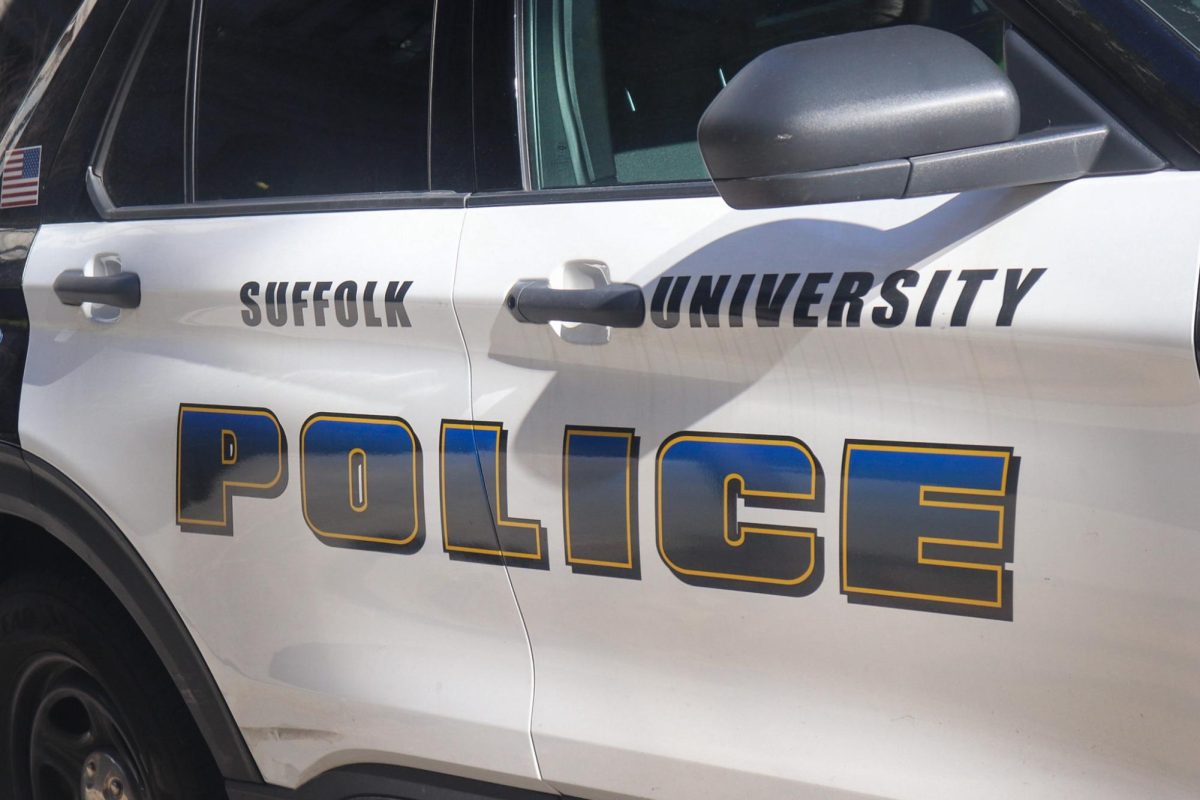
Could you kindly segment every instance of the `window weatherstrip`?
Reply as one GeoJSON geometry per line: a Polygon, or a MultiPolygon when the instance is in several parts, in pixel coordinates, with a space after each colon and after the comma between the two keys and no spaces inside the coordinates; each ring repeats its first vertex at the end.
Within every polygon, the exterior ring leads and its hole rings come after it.
{"type": "Polygon", "coordinates": [[[467,199],[467,207],[485,207],[597,202],[706,198],[719,196],[714,184],[706,179],[687,182],[572,187],[523,191],[512,191],[473,193],[467,199]]]}
{"type": "Polygon", "coordinates": [[[184,199],[187,204],[195,201],[195,161],[198,107],[200,51],[204,8],[204,0],[194,0],[189,33],[187,73],[185,89],[184,116],[184,199]]]}
{"type": "Polygon", "coordinates": [[[434,109],[434,96],[438,42],[438,25],[440,14],[440,0],[434,0],[432,12],[432,21],[430,33],[430,45],[428,69],[429,80],[428,82],[427,97],[426,164],[426,190],[432,190],[433,184],[433,155],[434,109]]]}
{"type": "Polygon", "coordinates": [[[118,206],[114,204],[99,174],[89,168],[86,180],[88,193],[101,218],[110,221],[144,219],[164,219],[201,218],[296,213],[317,213],[346,211],[424,208],[463,208],[467,195],[453,192],[394,192],[329,195],[206,201],[181,204],[118,206]]]}
{"type": "Polygon", "coordinates": [[[527,192],[533,190],[533,177],[530,153],[530,135],[528,122],[526,100],[526,63],[525,38],[525,18],[526,12],[524,0],[513,0],[514,32],[513,36],[514,58],[516,69],[514,98],[516,105],[522,189],[527,192]]]}

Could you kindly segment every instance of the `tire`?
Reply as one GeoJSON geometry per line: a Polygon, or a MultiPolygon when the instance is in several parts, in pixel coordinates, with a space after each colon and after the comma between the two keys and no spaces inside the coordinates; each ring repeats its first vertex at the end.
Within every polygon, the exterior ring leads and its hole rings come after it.
{"type": "Polygon", "coordinates": [[[0,796],[17,800],[207,800],[226,797],[221,778],[176,689],[150,647],[112,595],[91,576],[44,572],[18,575],[0,585],[0,796]]]}

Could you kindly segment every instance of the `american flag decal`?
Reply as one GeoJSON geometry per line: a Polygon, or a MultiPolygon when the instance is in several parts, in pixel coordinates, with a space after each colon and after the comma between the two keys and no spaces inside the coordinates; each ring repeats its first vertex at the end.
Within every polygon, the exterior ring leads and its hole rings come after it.
{"type": "Polygon", "coordinates": [[[42,150],[41,145],[10,150],[4,160],[2,178],[0,182],[0,209],[38,205],[41,158],[42,150]]]}

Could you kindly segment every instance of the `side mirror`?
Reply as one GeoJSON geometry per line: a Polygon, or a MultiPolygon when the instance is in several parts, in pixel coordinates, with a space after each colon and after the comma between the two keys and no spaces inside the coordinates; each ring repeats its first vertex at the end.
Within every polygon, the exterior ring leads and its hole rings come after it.
{"type": "Polygon", "coordinates": [[[723,199],[734,208],[749,209],[928,195],[982,188],[1069,180],[1087,174],[1099,156],[1110,130],[1102,124],[1056,126],[1018,136],[1022,116],[1016,91],[1006,75],[978,49],[953,34],[918,26],[900,26],[829,37],[782,46],[763,54],[746,66],[712,102],[699,123],[699,143],[705,163],[723,199]]]}

